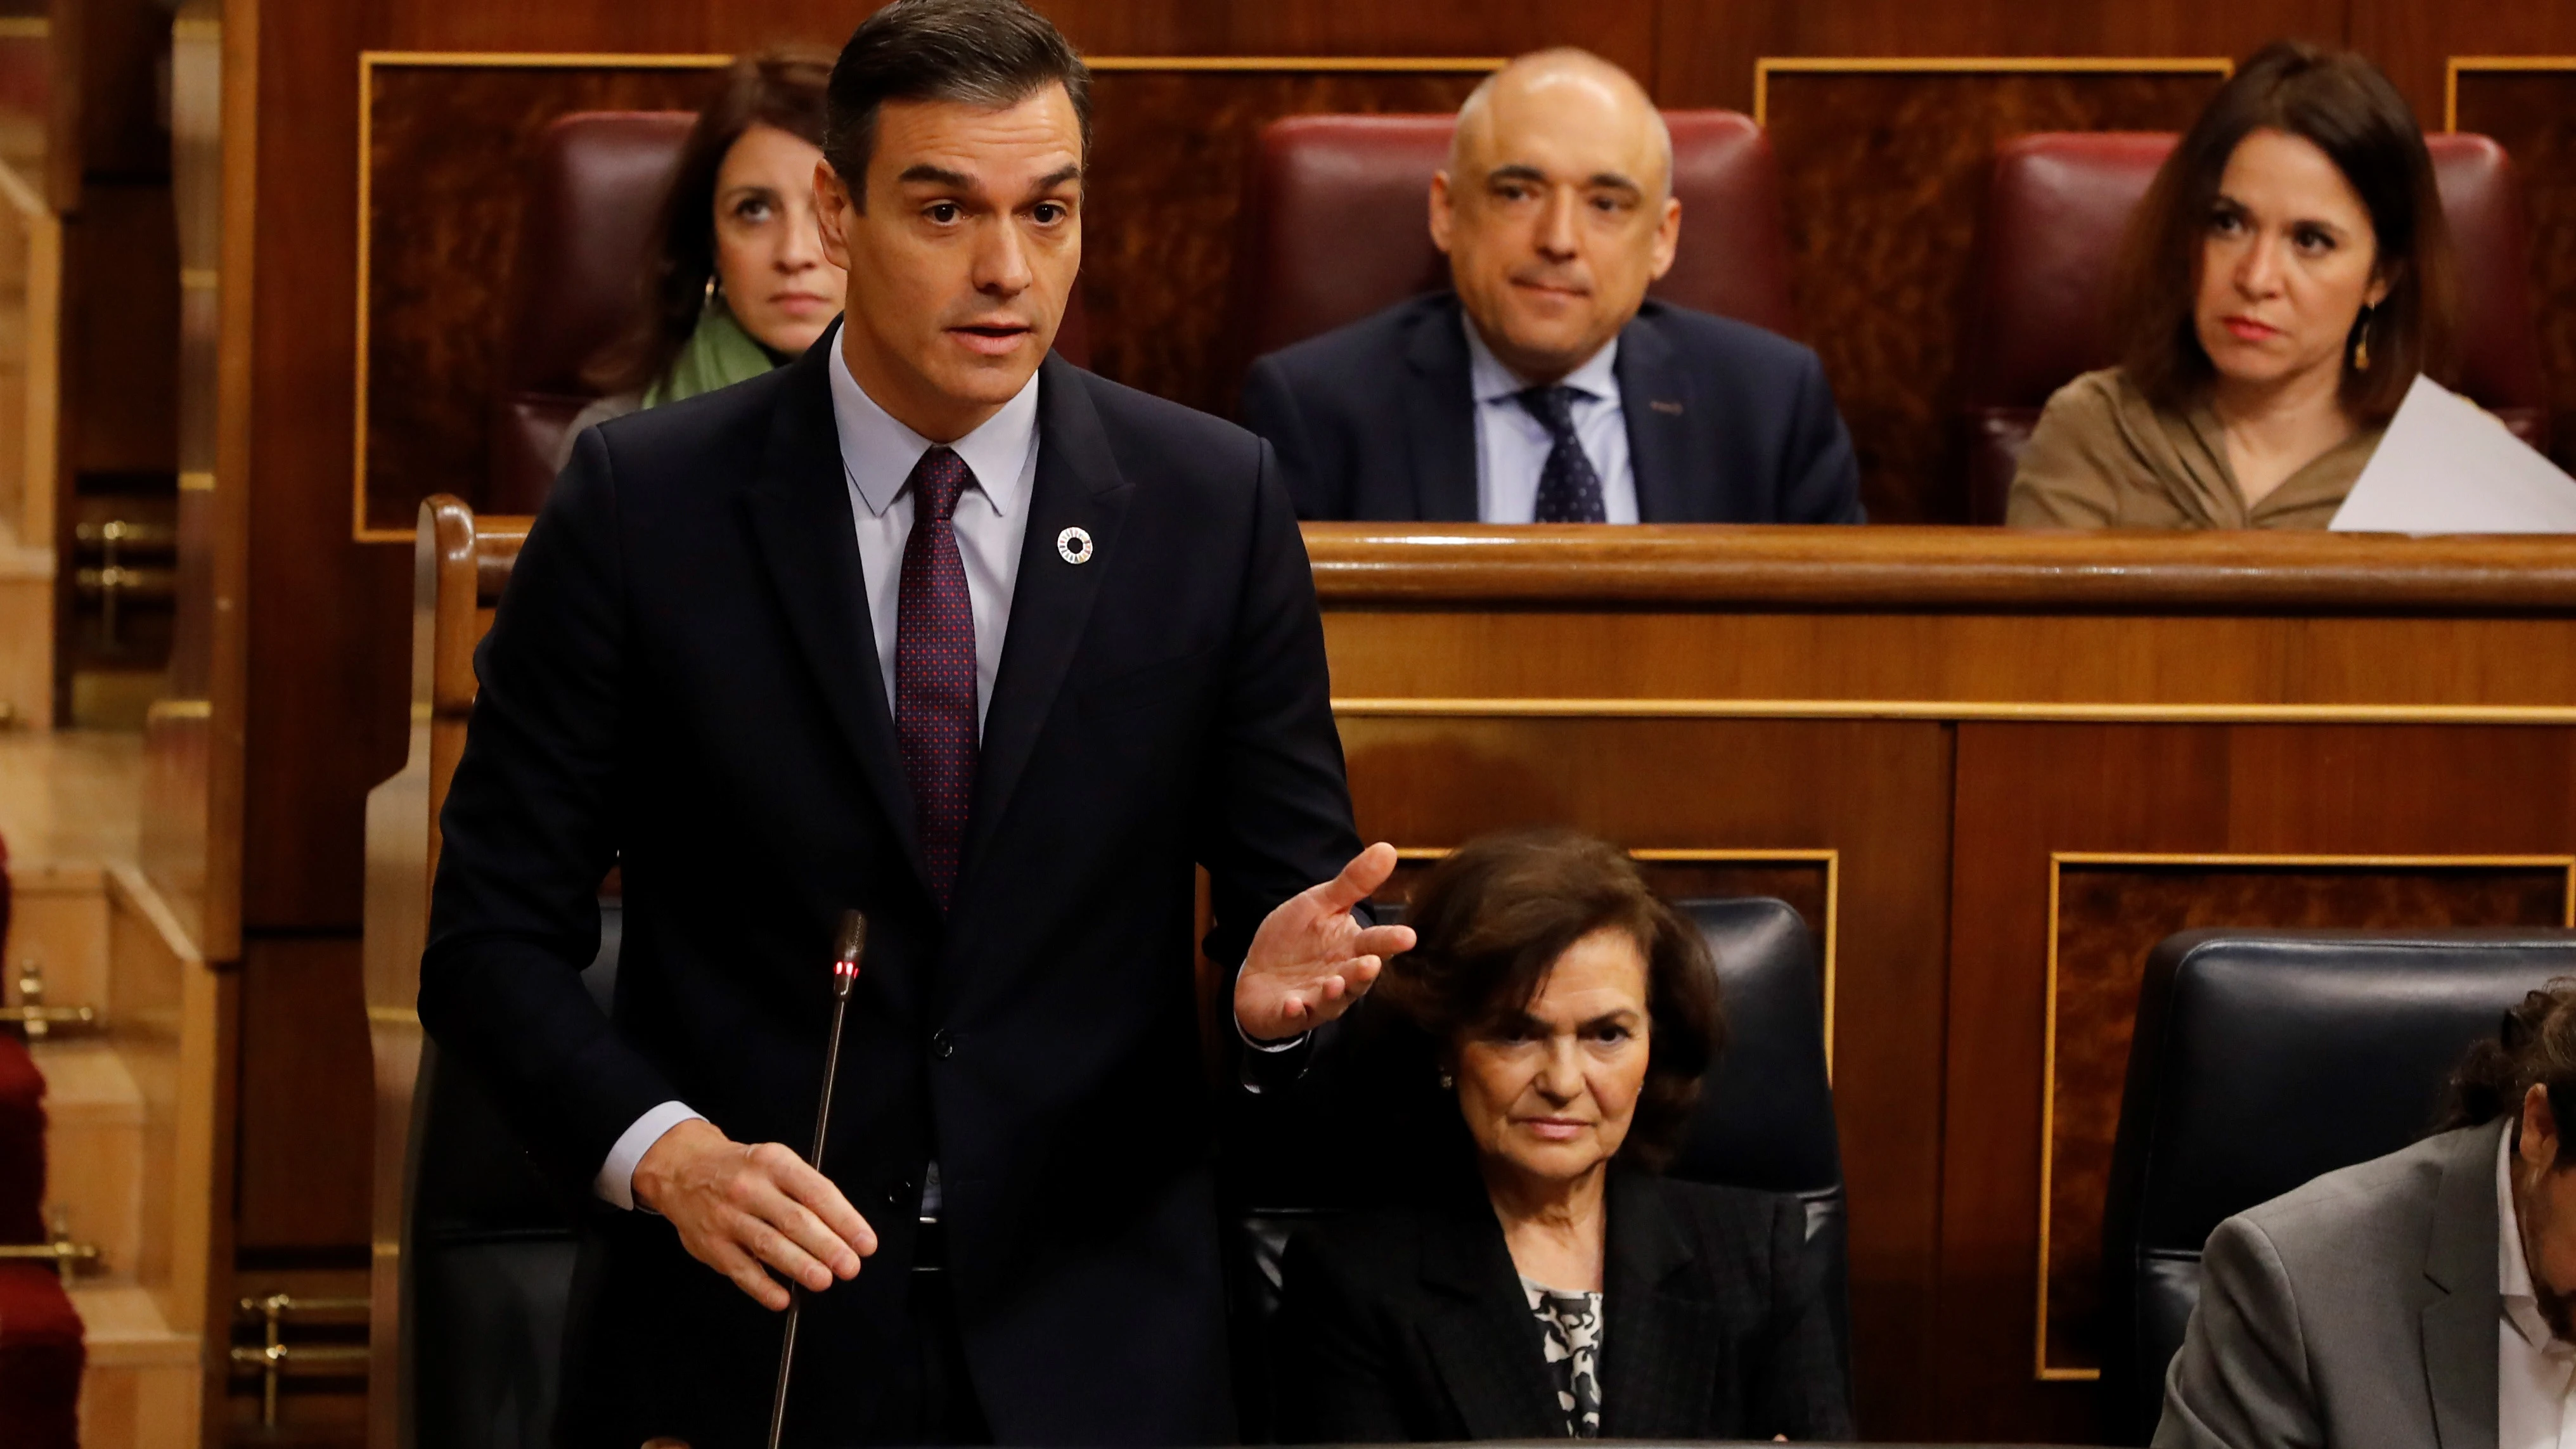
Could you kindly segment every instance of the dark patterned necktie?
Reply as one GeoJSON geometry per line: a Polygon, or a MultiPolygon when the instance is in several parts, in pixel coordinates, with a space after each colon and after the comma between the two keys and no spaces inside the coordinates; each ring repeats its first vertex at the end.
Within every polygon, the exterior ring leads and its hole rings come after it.
{"type": "Polygon", "coordinates": [[[952,515],[961,493],[975,479],[953,449],[932,447],[919,459],[906,485],[914,494],[914,515],[901,566],[895,670],[895,719],[901,756],[913,792],[932,889],[943,911],[949,906],[957,879],[978,754],[976,703],[977,661],[973,614],[952,515]]]}
{"type": "Polygon", "coordinates": [[[1578,442],[1572,416],[1573,402],[1581,394],[1569,386],[1532,387],[1515,395],[1520,405],[1541,423],[1553,440],[1541,473],[1533,521],[1541,523],[1606,523],[1604,487],[1593,465],[1578,442]]]}

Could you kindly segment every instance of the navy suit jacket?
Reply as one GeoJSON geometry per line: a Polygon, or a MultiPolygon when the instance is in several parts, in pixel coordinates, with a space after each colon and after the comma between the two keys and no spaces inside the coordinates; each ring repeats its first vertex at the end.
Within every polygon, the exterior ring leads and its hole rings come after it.
{"type": "MultiPolygon", "coordinates": [[[[876,654],[826,375],[833,332],[800,360],[756,380],[587,431],[533,527],[476,664],[481,690],[447,803],[418,1011],[444,1054],[481,1076],[540,1164],[582,1193],[620,1132],[659,1101],[686,1101],[738,1141],[808,1142],[823,1069],[835,921],[850,906],[870,916],[867,958],[851,1004],[825,1171],[879,1230],[881,1247],[857,1278],[807,1300],[789,1441],[835,1445],[883,1438],[918,1349],[908,1298],[924,1165],[940,1164],[950,1280],[976,1390],[999,1443],[1210,1444],[1233,1437],[1208,1092],[1191,942],[1197,864],[1212,879],[1213,959],[1236,962],[1273,905],[1336,871],[1357,851],[1310,567],[1267,447],[1241,429],[1047,359],[1040,376],[1040,451],[1006,644],[989,705],[954,908],[935,906],[876,654]],[[596,886],[622,863],[625,925],[613,1014],[603,1017],[578,980],[597,947],[596,886]],[[1079,526],[1094,543],[1086,563],[1059,558],[1059,533],[1079,526]]],[[[687,1254],[664,1219],[600,1207],[583,1242],[561,1420],[565,1443],[623,1448],[666,1434],[706,1449],[760,1441],[782,1323],[687,1254]]]]}
{"type": "MultiPolygon", "coordinates": [[[[1642,523],[1833,523],[1863,522],[1854,452],[1814,352],[1758,327],[1649,300],[1621,332],[1616,367],[1642,523]]],[[[1300,517],[1320,520],[1473,522],[1479,520],[1475,412],[1461,306],[1453,292],[1412,298],[1376,315],[1257,359],[1244,386],[1244,424],[1274,445],[1300,517]]]]}

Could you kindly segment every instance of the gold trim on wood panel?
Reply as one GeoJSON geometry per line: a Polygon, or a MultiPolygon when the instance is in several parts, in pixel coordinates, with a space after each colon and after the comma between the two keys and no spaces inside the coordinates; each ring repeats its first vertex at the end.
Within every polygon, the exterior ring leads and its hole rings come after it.
{"type": "Polygon", "coordinates": [[[2049,858],[2048,910],[2043,1029],[2042,1118],[2040,1135],[2039,1220],[2034,1358],[2035,1379],[2045,1382],[2092,1381],[2100,1379],[2100,1369],[2054,1367],[2048,1361],[2049,1273],[2052,1215],[2061,880],[2064,867],[2119,865],[2148,867],[2203,866],[2222,868],[2444,869],[2448,870],[2558,868],[2567,874],[2562,893],[2562,926],[2576,929],[2576,855],[2372,855],[2094,852],[2052,851],[2049,858]]]}
{"type": "Polygon", "coordinates": [[[2462,73],[2475,72],[2503,73],[2521,72],[2576,71],[2576,56],[2512,56],[2472,55],[2447,57],[2445,72],[2444,131],[2456,132],[2458,128],[2458,88],[2462,73]]]}
{"type": "Polygon", "coordinates": [[[1775,73],[1844,74],[1883,73],[2205,73],[2227,76],[2233,73],[2234,60],[2223,57],[1760,57],[1755,64],[1753,116],[1757,125],[1766,126],[1769,79],[1775,73]]]}
{"type": "Polygon", "coordinates": [[[1866,719],[1946,722],[2368,724],[2576,725],[2576,705],[2210,704],[2003,701],[1638,698],[1360,697],[1333,698],[1335,715],[1353,718],[1866,719]]]}
{"type": "MultiPolygon", "coordinates": [[[[371,529],[367,523],[367,474],[372,192],[372,105],[374,73],[380,67],[667,69],[715,69],[732,63],[732,54],[369,50],[359,54],[355,400],[353,439],[352,538],[359,543],[413,543],[414,529],[371,529]]],[[[1280,56],[1086,56],[1088,68],[1101,72],[1208,72],[1477,73],[1494,71],[1509,62],[1501,57],[1280,56]]]]}
{"type": "Polygon", "coordinates": [[[1503,57],[1156,56],[1085,56],[1084,65],[1093,72],[1296,72],[1387,73],[1477,73],[1498,70],[1509,62],[1503,57]]]}
{"type": "Polygon", "coordinates": [[[735,56],[727,53],[434,51],[370,50],[359,53],[362,79],[377,66],[420,67],[679,69],[714,69],[730,64],[735,56]]]}
{"type": "Polygon", "coordinates": [[[50,27],[48,18],[43,16],[9,16],[0,18],[0,40],[44,40],[50,38],[50,27]]]}
{"type": "MultiPolygon", "coordinates": [[[[1833,1072],[1836,1019],[1836,996],[1839,901],[1839,850],[1834,848],[1742,849],[1722,848],[1639,848],[1626,851],[1631,858],[1643,862],[1704,863],[1820,863],[1825,867],[1826,895],[1821,935],[1822,1026],[1829,1083],[1833,1072]]],[[[1399,861],[1437,861],[1454,852],[1453,847],[1397,847],[1399,861]]]]}

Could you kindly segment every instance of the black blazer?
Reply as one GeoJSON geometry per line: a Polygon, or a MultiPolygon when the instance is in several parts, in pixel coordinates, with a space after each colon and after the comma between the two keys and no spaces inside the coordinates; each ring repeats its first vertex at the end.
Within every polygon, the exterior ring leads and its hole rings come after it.
{"type": "MultiPolygon", "coordinates": [[[[1564,1438],[1567,1429],[1542,1352],[1542,1340],[1494,1214],[1480,1187],[1467,1187],[1430,1206],[1354,1215],[1311,1230],[1291,1243],[1285,1260],[1278,1336],[1280,1415],[1290,1441],[1320,1443],[1564,1438]]],[[[1794,1197],[1682,1182],[1614,1167],[1608,1185],[1601,1375],[1605,1440],[1848,1439],[1853,1427],[1819,1282],[1804,1249],[1804,1212],[1794,1197]]]]}
{"type": "MultiPolygon", "coordinates": [[[[1862,523],[1855,456],[1815,353],[1794,342],[1750,325],[1648,300],[1621,333],[1615,368],[1630,445],[1641,521],[1649,523],[1862,523]]],[[[1460,303],[1452,292],[1416,297],[1371,317],[1257,359],[1245,383],[1241,412],[1247,426],[1273,444],[1302,518],[1337,520],[1475,522],[1478,518],[1477,447],[1469,357],[1460,303]]]]}
{"type": "MultiPolygon", "coordinates": [[[[835,920],[855,905],[873,926],[849,1022],[826,1169],[882,1235],[859,1278],[810,1298],[802,1324],[791,1439],[839,1443],[883,1436],[883,1385],[912,1369],[907,1273],[924,1164],[941,1165],[952,1287],[990,1428],[1005,1443],[1213,1443],[1232,1437],[1207,1091],[1193,989],[1194,864],[1212,873],[1215,960],[1236,962],[1273,904],[1334,872],[1357,850],[1309,565],[1267,448],[1239,429],[1047,359],[1040,374],[1040,453],[1008,636],[988,712],[957,897],[944,923],[930,895],[864,597],[825,369],[834,331],[798,362],[735,388],[606,424],[582,438],[535,524],[477,662],[481,691],[446,809],[419,1013],[442,1049],[483,1076],[540,1163],[582,1199],[616,1137],[653,1104],[681,1099],[738,1140],[808,1143],[821,1076],[835,920]],[[621,862],[626,921],[613,1020],[591,1004],[577,977],[597,937],[596,885],[621,862]],[[1078,525],[1094,540],[1087,564],[1058,557],[1058,533],[1078,525]]],[[[759,1441],[782,1323],[684,1252],[666,1221],[598,1206],[583,1246],[562,1419],[569,1443],[619,1446],[670,1433],[703,1448],[759,1441]]]]}

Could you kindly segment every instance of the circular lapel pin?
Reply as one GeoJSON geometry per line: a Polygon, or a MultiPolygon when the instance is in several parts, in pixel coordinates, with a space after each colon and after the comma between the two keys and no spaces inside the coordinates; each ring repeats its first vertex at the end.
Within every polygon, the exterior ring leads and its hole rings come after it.
{"type": "Polygon", "coordinates": [[[1079,565],[1088,562],[1094,554],[1093,540],[1087,531],[1079,527],[1068,527],[1057,536],[1056,545],[1060,557],[1069,564],[1079,565]]]}

